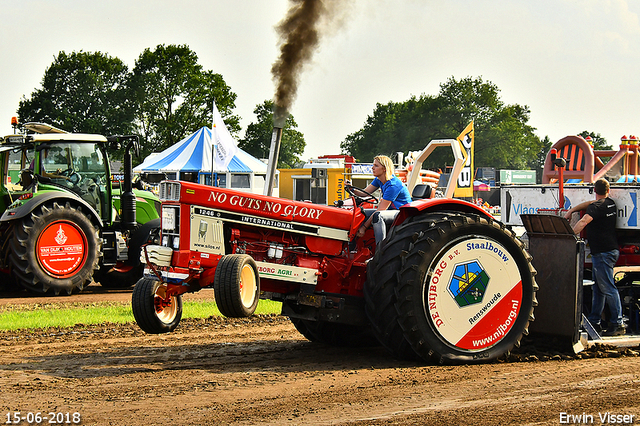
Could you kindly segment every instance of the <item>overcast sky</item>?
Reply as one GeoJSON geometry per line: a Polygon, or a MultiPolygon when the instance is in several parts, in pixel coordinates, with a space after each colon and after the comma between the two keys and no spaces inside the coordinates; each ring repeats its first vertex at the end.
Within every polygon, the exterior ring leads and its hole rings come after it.
{"type": "MultiPolygon", "coordinates": [[[[480,77],[497,85],[504,103],[527,105],[531,108],[531,124],[539,137],[549,136],[552,141],[586,130],[599,133],[617,148],[621,135],[640,134],[640,21],[640,0],[354,0],[343,25],[324,38],[301,77],[298,95],[291,111],[307,143],[304,159],[326,154],[339,154],[341,140],[361,128],[377,103],[402,102],[414,95],[438,95],[439,85],[449,78],[480,77]]],[[[131,69],[142,50],[162,44],[186,44],[198,55],[201,66],[222,75],[237,96],[235,113],[241,117],[242,132],[254,120],[254,106],[274,97],[274,86],[269,69],[278,56],[278,38],[274,28],[287,12],[288,0],[211,0],[207,1],[125,0],[1,0],[4,21],[0,27],[0,134],[11,134],[10,117],[15,115],[20,99],[40,87],[43,74],[59,51],[100,51],[122,59],[131,69]]]]}

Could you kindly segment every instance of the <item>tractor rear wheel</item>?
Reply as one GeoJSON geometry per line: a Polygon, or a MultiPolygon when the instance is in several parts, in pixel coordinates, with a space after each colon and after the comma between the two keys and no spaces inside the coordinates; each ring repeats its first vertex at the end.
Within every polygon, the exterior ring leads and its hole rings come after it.
{"type": "Polygon", "coordinates": [[[416,216],[394,228],[371,262],[365,294],[367,313],[377,337],[390,350],[408,344],[415,353],[425,360],[433,359],[441,363],[474,363],[491,361],[509,352],[528,331],[528,325],[533,316],[537,286],[534,279],[535,271],[531,263],[531,256],[524,251],[523,245],[512,232],[499,223],[477,215],[452,212],[443,212],[416,216]]]}
{"type": "Polygon", "coordinates": [[[167,284],[151,278],[141,278],[135,286],[132,295],[132,308],[135,320],[142,330],[151,334],[158,334],[172,332],[178,325],[182,316],[182,295],[172,296],[166,301],[167,284]]]}
{"type": "Polygon", "coordinates": [[[68,295],[75,291],[80,291],[91,281],[93,273],[97,269],[101,251],[101,240],[98,235],[99,230],[81,210],[81,207],[74,207],[68,202],[62,205],[55,202],[50,205],[40,205],[13,227],[14,233],[11,242],[11,252],[9,256],[12,272],[19,284],[32,292],[68,295]]]}
{"type": "Polygon", "coordinates": [[[222,257],[217,265],[214,280],[214,294],[217,306],[221,313],[226,317],[239,318],[248,317],[254,313],[258,303],[260,294],[260,283],[257,265],[251,256],[244,254],[233,254],[222,257]]]}
{"type": "MultiPolygon", "coordinates": [[[[375,261],[381,251],[382,244],[386,243],[390,240],[384,240],[379,246],[374,259],[367,264],[367,281],[364,288],[365,310],[371,324],[372,331],[382,345],[396,358],[402,360],[414,361],[420,359],[404,336],[402,329],[397,320],[397,314],[395,304],[396,299],[394,281],[390,275],[395,275],[396,269],[388,269],[399,266],[399,257],[384,259],[384,264],[388,268],[379,268],[380,263],[375,261]],[[369,278],[374,276],[378,274],[377,279],[369,278]]],[[[391,245],[396,246],[399,240],[394,240],[391,245]]]]}

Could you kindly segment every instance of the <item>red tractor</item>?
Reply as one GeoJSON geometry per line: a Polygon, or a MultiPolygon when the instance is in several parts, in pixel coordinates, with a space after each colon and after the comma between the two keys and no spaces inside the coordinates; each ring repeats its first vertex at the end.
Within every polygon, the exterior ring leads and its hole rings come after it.
{"type": "MultiPolygon", "coordinates": [[[[162,218],[161,245],[146,245],[142,255],[147,265],[147,274],[135,286],[132,302],[134,316],[140,327],[148,333],[172,332],[180,322],[182,311],[181,294],[212,286],[219,309],[226,317],[244,317],[253,314],[260,297],[282,302],[282,312],[307,339],[337,345],[363,345],[378,341],[399,358],[469,363],[490,361],[510,351],[528,331],[529,321],[533,319],[536,285],[530,256],[515,234],[476,205],[451,198],[432,198],[433,188],[408,181],[416,200],[401,208],[387,228],[386,239],[377,242],[370,228],[362,239],[355,236],[360,225],[374,211],[363,207],[376,200],[374,196],[354,187],[346,187],[356,205],[337,207],[300,202],[185,182],[167,181],[161,183],[162,218]]],[[[457,140],[433,141],[417,159],[413,170],[419,173],[422,162],[436,146],[450,145],[458,159],[462,158],[457,140]]],[[[449,197],[456,182],[446,190],[449,197]]],[[[462,163],[458,161],[454,170],[460,170],[462,163]]]]}

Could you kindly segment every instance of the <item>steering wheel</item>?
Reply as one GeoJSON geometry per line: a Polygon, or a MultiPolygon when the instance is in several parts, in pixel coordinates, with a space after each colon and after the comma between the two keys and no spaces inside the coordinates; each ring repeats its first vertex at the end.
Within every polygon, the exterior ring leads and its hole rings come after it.
{"type": "Polygon", "coordinates": [[[71,168],[69,168],[65,170],[60,172],[59,175],[63,176],[68,177],[68,179],[73,185],[77,185],[80,181],[82,177],[71,168]]]}
{"type": "Polygon", "coordinates": [[[379,199],[372,194],[363,189],[346,184],[345,189],[349,195],[353,197],[356,205],[363,204],[361,203],[367,202],[378,203],[379,199]]]}

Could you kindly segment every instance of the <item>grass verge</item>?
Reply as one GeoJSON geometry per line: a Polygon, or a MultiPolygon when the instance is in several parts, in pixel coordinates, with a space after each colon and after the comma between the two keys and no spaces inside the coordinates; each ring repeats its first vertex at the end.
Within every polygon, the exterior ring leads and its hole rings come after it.
{"type": "MultiPolygon", "coordinates": [[[[67,306],[56,304],[36,306],[35,310],[32,306],[22,308],[17,305],[0,313],[0,330],[11,330],[58,327],[72,327],[78,324],[124,323],[135,322],[130,304],[109,302],[100,302],[91,304],[77,304],[73,306],[67,306]]],[[[183,301],[183,318],[205,318],[221,315],[215,303],[211,301],[183,301]]],[[[260,300],[255,314],[279,314],[281,310],[281,303],[268,300],[260,300]]]]}

